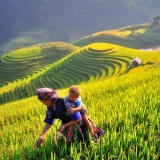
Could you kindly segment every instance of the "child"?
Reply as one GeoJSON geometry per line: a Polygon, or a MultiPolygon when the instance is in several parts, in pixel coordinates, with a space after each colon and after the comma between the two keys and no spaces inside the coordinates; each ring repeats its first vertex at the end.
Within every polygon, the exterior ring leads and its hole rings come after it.
{"type": "Polygon", "coordinates": [[[89,120],[87,114],[87,110],[84,106],[81,100],[80,93],[81,95],[81,91],[79,87],[75,85],[74,85],[70,87],[68,97],[67,95],[64,99],[66,103],[66,106],[70,106],[68,107],[70,108],[68,112],[70,113],[68,114],[73,114],[75,112],[80,111],[82,118],[85,123],[89,129],[90,133],[90,134],[93,138],[94,134],[94,131],[92,125],[89,120]]]}

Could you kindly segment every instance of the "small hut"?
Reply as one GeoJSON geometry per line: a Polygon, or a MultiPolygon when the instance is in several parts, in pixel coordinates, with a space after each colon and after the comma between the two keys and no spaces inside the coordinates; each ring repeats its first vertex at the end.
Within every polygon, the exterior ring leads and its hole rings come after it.
{"type": "Polygon", "coordinates": [[[137,67],[141,65],[142,64],[142,60],[139,58],[137,57],[131,61],[131,64],[135,67],[137,67]]]}

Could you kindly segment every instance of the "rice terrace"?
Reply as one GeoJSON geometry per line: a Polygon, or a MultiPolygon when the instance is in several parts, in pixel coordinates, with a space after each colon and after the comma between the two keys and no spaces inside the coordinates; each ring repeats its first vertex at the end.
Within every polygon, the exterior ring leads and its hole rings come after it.
{"type": "Polygon", "coordinates": [[[60,159],[67,160],[126,160],[156,160],[160,159],[160,36],[160,32],[154,29],[150,23],[126,27],[115,30],[102,31],[82,38],[71,44],[64,42],[52,42],[34,45],[18,49],[2,55],[0,61],[0,158],[2,160],[56,160],[60,159]],[[84,103],[88,109],[90,118],[99,126],[105,130],[106,134],[98,143],[85,148],[80,144],[72,144],[69,155],[66,146],[60,144],[56,145],[53,138],[60,123],[58,121],[52,128],[49,133],[44,145],[39,149],[34,146],[38,135],[41,131],[46,108],[38,100],[36,96],[36,88],[49,87],[59,90],[61,97],[67,95],[69,87],[74,84],[77,85],[82,89],[82,98],[84,103]],[[139,66],[132,65],[131,61],[137,57],[143,61],[139,66]]]}

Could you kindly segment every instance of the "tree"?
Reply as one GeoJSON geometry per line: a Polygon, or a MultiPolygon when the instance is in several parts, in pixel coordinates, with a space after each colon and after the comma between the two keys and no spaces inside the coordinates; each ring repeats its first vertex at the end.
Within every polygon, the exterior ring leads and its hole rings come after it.
{"type": "Polygon", "coordinates": [[[153,23],[154,26],[159,27],[160,27],[160,15],[158,15],[158,16],[154,18],[153,23]]]}

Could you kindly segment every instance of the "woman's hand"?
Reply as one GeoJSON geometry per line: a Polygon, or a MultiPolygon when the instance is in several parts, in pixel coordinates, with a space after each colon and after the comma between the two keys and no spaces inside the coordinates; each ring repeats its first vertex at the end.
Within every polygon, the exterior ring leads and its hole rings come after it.
{"type": "Polygon", "coordinates": [[[41,147],[41,143],[45,140],[44,139],[43,137],[39,137],[36,142],[36,147],[39,148],[41,147]]]}
{"type": "Polygon", "coordinates": [[[61,125],[58,131],[63,132],[64,131],[65,127],[64,125],[61,125]]]}
{"type": "Polygon", "coordinates": [[[41,147],[41,143],[44,141],[45,137],[45,135],[46,135],[48,131],[51,126],[51,125],[46,123],[41,134],[37,140],[36,143],[36,147],[39,148],[41,147]]]}

